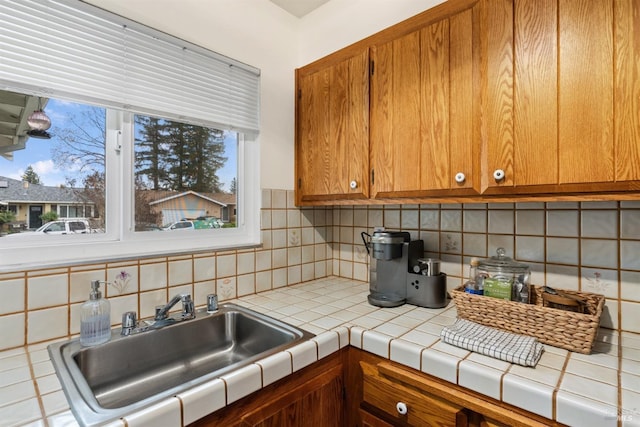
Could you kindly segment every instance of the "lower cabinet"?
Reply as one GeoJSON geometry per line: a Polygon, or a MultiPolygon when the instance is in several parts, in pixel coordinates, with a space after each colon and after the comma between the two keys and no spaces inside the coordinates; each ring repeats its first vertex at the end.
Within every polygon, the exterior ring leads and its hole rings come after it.
{"type": "Polygon", "coordinates": [[[352,347],[347,347],[204,418],[193,423],[192,427],[228,426],[239,427],[259,426],[270,427],[382,427],[406,426],[471,427],[527,427],[560,426],[555,422],[426,374],[352,347]]]}
{"type": "Polygon", "coordinates": [[[475,392],[388,360],[354,348],[350,348],[347,374],[346,417],[349,426],[376,427],[403,426],[508,427],[560,426],[556,422],[480,394],[475,392]]]}
{"type": "Polygon", "coordinates": [[[344,411],[344,367],[343,358],[348,350],[348,348],[335,353],[296,373],[240,400],[219,411],[197,421],[190,425],[195,427],[214,426],[230,426],[247,427],[251,426],[274,427],[296,426],[301,427],[334,427],[344,425],[343,417],[344,411]]]}

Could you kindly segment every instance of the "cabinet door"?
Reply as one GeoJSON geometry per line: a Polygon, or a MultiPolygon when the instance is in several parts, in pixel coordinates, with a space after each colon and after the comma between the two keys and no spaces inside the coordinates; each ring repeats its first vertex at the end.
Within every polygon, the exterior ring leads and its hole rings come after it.
{"type": "Polygon", "coordinates": [[[276,398],[267,404],[242,417],[244,427],[271,427],[294,426],[304,427],[308,426],[331,427],[342,425],[342,396],[343,392],[342,367],[337,367],[321,374],[313,380],[302,386],[276,398]]]}
{"type": "Polygon", "coordinates": [[[372,165],[371,193],[373,197],[418,197],[426,195],[450,194],[450,190],[462,190],[472,195],[474,186],[473,135],[473,91],[472,10],[469,9],[394,40],[372,47],[371,106],[371,134],[370,141],[372,165]]]}
{"type": "Polygon", "coordinates": [[[640,135],[640,41],[639,2],[631,0],[491,0],[483,3],[479,29],[481,92],[481,141],[483,154],[482,191],[488,194],[500,193],[500,189],[511,188],[517,193],[568,192],[634,189],[628,184],[616,184],[625,181],[637,181],[640,177],[640,148],[637,142],[640,135]]]}
{"type": "Polygon", "coordinates": [[[368,179],[369,159],[368,155],[369,111],[368,48],[351,57],[308,74],[298,69],[298,80],[296,160],[296,197],[298,202],[339,199],[352,199],[367,198],[369,193],[368,179]]]}
{"type": "Polygon", "coordinates": [[[640,37],[640,3],[636,0],[616,0],[614,3],[615,39],[615,90],[614,99],[616,146],[615,158],[616,164],[616,181],[640,181],[640,37]]]}

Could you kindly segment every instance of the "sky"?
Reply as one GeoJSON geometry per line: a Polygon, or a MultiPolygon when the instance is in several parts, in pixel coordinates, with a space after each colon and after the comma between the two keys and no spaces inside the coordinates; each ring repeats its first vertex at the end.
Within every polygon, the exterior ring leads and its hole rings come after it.
{"type": "MultiPolygon", "coordinates": [[[[67,178],[75,179],[78,184],[82,182],[82,174],[75,168],[71,167],[61,168],[54,160],[54,154],[61,144],[59,137],[62,129],[72,127],[70,118],[74,116],[78,122],[87,123],[83,118],[82,111],[86,109],[85,105],[52,99],[50,99],[44,109],[45,113],[51,118],[52,126],[48,131],[53,138],[49,139],[28,138],[25,149],[13,152],[13,160],[8,160],[0,155],[0,176],[21,180],[29,164],[39,177],[41,184],[48,186],[56,186],[63,185],[67,182],[67,178]]],[[[218,171],[219,180],[224,184],[223,189],[229,191],[231,181],[236,175],[237,145],[233,143],[235,135],[230,133],[225,139],[226,150],[225,155],[228,159],[224,167],[218,171]]]]}

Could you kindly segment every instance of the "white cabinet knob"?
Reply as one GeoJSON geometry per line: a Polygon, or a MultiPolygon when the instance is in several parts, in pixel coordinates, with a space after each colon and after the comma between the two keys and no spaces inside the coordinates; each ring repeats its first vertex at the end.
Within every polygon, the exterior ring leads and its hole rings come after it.
{"type": "Polygon", "coordinates": [[[498,169],[494,171],[493,176],[496,181],[500,181],[504,179],[505,178],[505,174],[504,170],[500,169],[498,169]]]}
{"type": "Polygon", "coordinates": [[[455,175],[455,181],[458,183],[462,183],[465,181],[466,177],[464,173],[460,172],[455,175]]]}
{"type": "Polygon", "coordinates": [[[406,415],[408,411],[407,405],[403,402],[398,402],[396,405],[397,412],[402,415],[406,415]]]}
{"type": "Polygon", "coordinates": [[[355,189],[359,186],[358,185],[357,181],[354,180],[350,182],[350,187],[351,189],[355,189]]]}

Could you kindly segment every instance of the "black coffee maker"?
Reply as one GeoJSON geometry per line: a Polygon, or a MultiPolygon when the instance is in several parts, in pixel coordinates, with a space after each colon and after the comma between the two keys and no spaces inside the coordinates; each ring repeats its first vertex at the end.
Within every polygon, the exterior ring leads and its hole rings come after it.
{"type": "Polygon", "coordinates": [[[375,230],[372,236],[365,232],[360,233],[370,258],[370,293],[367,298],[370,304],[381,307],[395,307],[407,303],[407,276],[413,266],[418,265],[418,261],[424,254],[424,242],[420,240],[411,240],[410,232],[375,230]]]}

